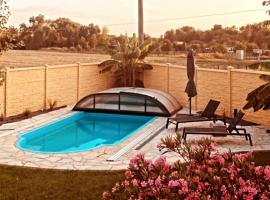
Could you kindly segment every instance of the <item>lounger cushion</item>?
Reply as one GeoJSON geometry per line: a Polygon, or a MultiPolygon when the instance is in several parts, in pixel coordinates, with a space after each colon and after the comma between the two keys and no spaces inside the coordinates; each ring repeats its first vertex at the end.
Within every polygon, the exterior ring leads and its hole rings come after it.
{"type": "Polygon", "coordinates": [[[188,134],[198,134],[213,135],[217,135],[215,136],[222,135],[227,135],[229,134],[226,128],[227,127],[223,127],[207,128],[203,128],[195,127],[197,128],[189,127],[187,128],[185,128],[185,133],[188,134]]]}
{"type": "Polygon", "coordinates": [[[209,121],[209,118],[203,117],[200,115],[178,115],[178,116],[174,118],[171,118],[169,119],[180,123],[189,122],[205,121],[209,121]]]}

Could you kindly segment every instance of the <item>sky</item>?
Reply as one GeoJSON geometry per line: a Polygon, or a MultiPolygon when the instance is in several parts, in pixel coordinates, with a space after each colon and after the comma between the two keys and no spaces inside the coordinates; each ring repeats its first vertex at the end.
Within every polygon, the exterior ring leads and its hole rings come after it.
{"type": "MultiPolygon", "coordinates": [[[[145,23],[144,28],[146,33],[156,37],[164,34],[166,30],[174,29],[188,25],[203,30],[211,28],[215,24],[221,24],[224,26],[235,26],[239,27],[251,23],[261,22],[270,18],[266,13],[266,9],[262,5],[262,0],[224,0],[222,1],[212,0],[144,0],[144,19],[145,23]],[[236,12],[234,11],[258,10],[260,11],[237,14],[213,16],[214,17],[193,17],[198,16],[236,12]],[[167,19],[176,19],[174,20],[165,20],[167,19]]],[[[50,0],[9,0],[9,4],[12,14],[8,24],[17,27],[20,23],[27,22],[30,17],[42,14],[47,18],[51,19],[55,19],[59,17],[66,17],[85,25],[92,23],[102,26],[107,26],[111,34],[117,35],[126,33],[131,34],[137,32],[138,5],[138,0],[50,0]]]]}

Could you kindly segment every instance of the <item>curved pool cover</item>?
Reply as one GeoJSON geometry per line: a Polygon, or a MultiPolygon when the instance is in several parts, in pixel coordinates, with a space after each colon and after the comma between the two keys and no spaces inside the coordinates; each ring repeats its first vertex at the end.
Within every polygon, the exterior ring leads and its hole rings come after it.
{"type": "Polygon", "coordinates": [[[127,115],[94,113],[79,112],[69,117],[23,134],[19,136],[19,139],[16,144],[18,148],[26,151],[44,153],[68,153],[85,151],[104,146],[115,145],[120,143],[134,134],[139,130],[153,121],[155,117],[127,115]]]}
{"type": "Polygon", "coordinates": [[[165,92],[158,90],[146,88],[126,87],[122,87],[118,88],[113,88],[100,92],[88,95],[82,99],[74,106],[73,110],[77,111],[96,112],[110,113],[131,114],[139,115],[156,116],[163,116],[168,117],[173,115],[177,112],[182,109],[182,107],[175,97],[165,92]]]}

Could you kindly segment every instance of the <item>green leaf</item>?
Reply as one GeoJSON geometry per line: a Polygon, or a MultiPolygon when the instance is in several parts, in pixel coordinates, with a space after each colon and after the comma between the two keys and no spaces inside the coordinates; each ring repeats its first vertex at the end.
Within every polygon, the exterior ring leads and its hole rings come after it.
{"type": "Polygon", "coordinates": [[[244,107],[244,109],[250,109],[252,106],[255,112],[263,108],[265,110],[269,109],[270,105],[270,82],[269,82],[265,84],[252,91],[252,92],[248,94],[247,99],[248,102],[247,103],[244,107]]]}

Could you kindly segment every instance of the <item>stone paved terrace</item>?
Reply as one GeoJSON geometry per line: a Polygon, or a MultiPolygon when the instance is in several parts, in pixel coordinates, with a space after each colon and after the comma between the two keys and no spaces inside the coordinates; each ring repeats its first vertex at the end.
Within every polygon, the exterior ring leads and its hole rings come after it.
{"type": "MultiPolygon", "coordinates": [[[[17,122],[3,125],[0,128],[0,164],[45,168],[78,170],[113,170],[126,169],[132,157],[140,152],[145,152],[147,159],[156,159],[161,155],[156,147],[160,140],[162,138],[169,135],[174,135],[174,127],[170,125],[169,129],[164,129],[157,134],[150,138],[150,140],[144,143],[144,142],[136,146],[114,162],[109,162],[105,160],[108,158],[142,134],[154,126],[162,122],[166,123],[166,118],[159,118],[147,126],[125,141],[118,145],[98,148],[98,149],[78,153],[60,154],[43,154],[26,152],[17,148],[15,145],[18,135],[34,128],[36,128],[48,123],[67,117],[73,114],[71,111],[71,106],[66,108],[62,109],[17,122]],[[4,129],[16,129],[13,131],[4,131],[4,129]]],[[[244,127],[251,133],[254,146],[250,147],[248,142],[242,137],[229,136],[231,137],[213,138],[218,144],[219,151],[226,151],[230,149],[234,152],[261,150],[270,150],[270,134],[266,134],[266,128],[262,126],[254,126],[250,127],[244,127]]],[[[183,126],[204,126],[209,127],[210,122],[203,122],[201,123],[191,123],[180,126],[179,131],[181,132],[183,126]]],[[[173,154],[166,154],[168,161],[172,162],[178,158],[173,154]]],[[[189,139],[199,138],[201,136],[189,136],[189,139]]]]}

